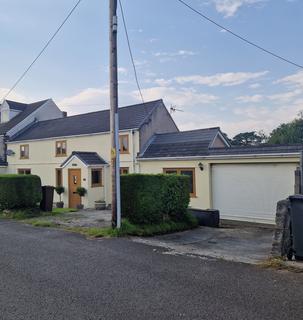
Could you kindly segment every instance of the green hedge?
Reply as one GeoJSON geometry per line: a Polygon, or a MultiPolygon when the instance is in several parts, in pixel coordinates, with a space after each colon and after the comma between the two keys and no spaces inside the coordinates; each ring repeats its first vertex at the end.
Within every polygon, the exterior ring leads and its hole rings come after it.
{"type": "Polygon", "coordinates": [[[0,210],[8,209],[27,208],[32,208],[36,207],[41,200],[42,196],[41,189],[41,182],[40,177],[33,175],[20,175],[9,174],[5,175],[0,175],[0,210]]]}
{"type": "Polygon", "coordinates": [[[122,216],[128,218],[132,223],[139,224],[155,224],[163,222],[166,219],[170,219],[176,221],[183,219],[190,201],[189,193],[190,191],[190,184],[189,177],[180,175],[156,174],[130,174],[121,176],[121,198],[122,216]]]}

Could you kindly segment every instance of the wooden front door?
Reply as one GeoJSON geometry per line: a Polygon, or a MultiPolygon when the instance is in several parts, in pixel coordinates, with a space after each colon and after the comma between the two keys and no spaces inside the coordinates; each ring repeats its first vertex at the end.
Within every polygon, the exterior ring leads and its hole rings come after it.
{"type": "Polygon", "coordinates": [[[78,204],[81,204],[81,200],[80,196],[76,193],[77,188],[80,187],[81,187],[81,169],[70,169],[69,168],[68,173],[69,197],[69,207],[72,208],[76,208],[78,204]]]}

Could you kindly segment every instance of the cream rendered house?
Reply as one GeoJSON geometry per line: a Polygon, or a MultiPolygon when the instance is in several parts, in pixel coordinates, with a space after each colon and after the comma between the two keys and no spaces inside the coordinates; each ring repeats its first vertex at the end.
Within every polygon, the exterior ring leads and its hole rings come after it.
{"type": "MultiPolygon", "coordinates": [[[[90,113],[56,119],[37,122],[13,136],[7,143],[8,154],[7,159],[7,173],[33,174],[40,175],[43,185],[64,185],[66,192],[62,195],[65,206],[74,207],[80,203],[80,198],[75,192],[78,186],[82,186],[87,190],[87,194],[82,200],[85,207],[94,207],[94,200],[104,200],[107,204],[111,204],[110,157],[111,143],[109,121],[109,110],[90,113]]],[[[139,164],[136,156],[141,153],[152,136],[157,133],[174,132],[179,131],[161,100],[119,108],[120,131],[120,164],[122,173],[140,172],[139,164]]]]}
{"type": "MultiPolygon", "coordinates": [[[[121,173],[175,173],[189,175],[191,183],[191,207],[199,209],[218,208],[222,218],[228,219],[273,224],[275,217],[276,202],[294,193],[294,172],[299,164],[302,145],[283,146],[279,145],[273,146],[232,147],[218,127],[180,132],[161,99],[141,104],[119,108],[120,128],[121,173]]],[[[77,187],[81,186],[87,189],[87,194],[82,201],[85,207],[92,208],[96,200],[104,200],[107,204],[111,204],[109,110],[67,117],[50,102],[50,108],[44,111],[49,120],[43,119],[41,115],[21,117],[23,126],[18,125],[17,116],[0,126],[0,132],[11,132],[2,136],[3,154],[0,163],[2,172],[39,175],[44,185],[61,185],[65,187],[63,198],[65,206],[73,207],[80,203],[80,198],[75,192],[77,187]],[[14,120],[20,128],[15,128],[14,120]]]]}

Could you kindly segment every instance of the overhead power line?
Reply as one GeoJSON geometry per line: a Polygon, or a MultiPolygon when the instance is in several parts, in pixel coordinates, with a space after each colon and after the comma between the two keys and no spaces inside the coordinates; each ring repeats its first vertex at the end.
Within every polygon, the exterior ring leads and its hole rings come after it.
{"type": "Polygon", "coordinates": [[[124,28],[127,41],[128,48],[132,64],[134,72],[135,79],[138,90],[139,93],[143,104],[145,103],[144,100],[140,84],[139,83],[136,67],[133,55],[129,37],[127,27],[126,21],[122,4],[121,0],[119,0],[119,4],[121,12],[124,28]]]}
{"type": "Polygon", "coordinates": [[[32,67],[36,62],[42,55],[54,39],[65,24],[76,9],[78,7],[82,0],[78,0],[71,10],[70,10],[68,14],[61,24],[59,26],[51,37],[46,43],[38,54],[30,64],[20,76],[6,94],[4,95],[3,100],[7,98],[11,93],[23,79],[30,70],[32,67]]]}
{"type": "Polygon", "coordinates": [[[195,13],[199,15],[199,16],[215,25],[221,29],[222,29],[241,40],[254,47],[278,59],[282,60],[282,61],[297,67],[303,69],[303,65],[301,65],[295,62],[281,56],[271,51],[266,49],[242,36],[223,26],[212,19],[208,17],[201,12],[194,8],[183,0],[176,0],[195,13]]]}

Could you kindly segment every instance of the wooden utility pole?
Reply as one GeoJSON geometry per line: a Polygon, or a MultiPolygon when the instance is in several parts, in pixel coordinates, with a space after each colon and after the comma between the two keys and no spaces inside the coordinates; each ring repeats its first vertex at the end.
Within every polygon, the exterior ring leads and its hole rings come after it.
{"type": "Polygon", "coordinates": [[[117,42],[117,0],[109,0],[109,17],[110,29],[109,33],[110,47],[110,62],[109,66],[110,72],[110,119],[111,141],[111,172],[112,180],[111,178],[112,186],[112,226],[115,227],[120,228],[121,221],[120,196],[120,179],[119,134],[119,126],[118,103],[118,85],[117,42]]]}

